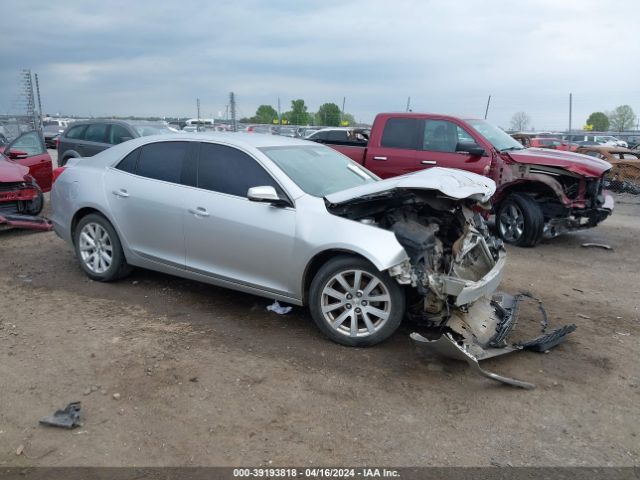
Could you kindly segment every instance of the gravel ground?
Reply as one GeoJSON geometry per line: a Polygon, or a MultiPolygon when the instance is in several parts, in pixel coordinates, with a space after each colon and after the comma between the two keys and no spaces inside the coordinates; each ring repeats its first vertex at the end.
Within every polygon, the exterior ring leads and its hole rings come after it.
{"type": "MultiPolygon", "coordinates": [[[[138,269],[128,279],[108,285],[89,281],[77,265],[71,249],[51,232],[0,231],[0,466],[312,465],[483,466],[491,464],[549,466],[563,465],[632,466],[640,461],[640,324],[638,320],[640,201],[620,196],[615,214],[597,229],[563,236],[532,249],[509,248],[509,261],[502,289],[511,293],[528,291],[544,301],[552,324],[576,323],[578,328],[569,341],[547,354],[518,353],[482,363],[486,368],[537,384],[532,392],[506,387],[474,375],[463,364],[421,355],[408,339],[409,326],[403,326],[391,340],[370,349],[351,349],[330,343],[317,332],[306,310],[298,308],[283,317],[266,311],[269,300],[138,269]],[[83,426],[71,431],[39,426],[37,420],[73,400],[82,400],[83,426]],[[580,248],[585,241],[611,244],[613,251],[580,248]]],[[[521,326],[534,332],[539,320],[532,305],[523,311],[521,326]]]]}

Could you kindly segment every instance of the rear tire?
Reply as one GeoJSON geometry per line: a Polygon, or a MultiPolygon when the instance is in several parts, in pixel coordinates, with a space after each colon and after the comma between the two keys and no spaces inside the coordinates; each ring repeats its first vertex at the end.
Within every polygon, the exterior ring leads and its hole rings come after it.
{"type": "Polygon", "coordinates": [[[520,193],[513,193],[508,196],[498,207],[496,214],[496,228],[499,235],[505,243],[511,244],[522,247],[532,247],[536,245],[542,237],[544,225],[544,215],[538,203],[531,196],[520,193]]]}
{"type": "Polygon", "coordinates": [[[106,282],[118,280],[128,275],[132,269],[126,262],[119,238],[114,228],[106,218],[99,214],[89,214],[82,218],[75,229],[74,238],[74,244],[77,257],[81,267],[90,279],[97,281],[106,282]]]}
{"type": "Polygon", "coordinates": [[[361,258],[349,256],[339,256],[328,261],[317,273],[311,283],[309,295],[309,307],[314,321],[320,330],[330,339],[343,345],[361,347],[371,346],[382,342],[394,333],[401,323],[405,310],[405,299],[404,292],[399,284],[385,272],[380,272],[369,262],[361,258]]]}

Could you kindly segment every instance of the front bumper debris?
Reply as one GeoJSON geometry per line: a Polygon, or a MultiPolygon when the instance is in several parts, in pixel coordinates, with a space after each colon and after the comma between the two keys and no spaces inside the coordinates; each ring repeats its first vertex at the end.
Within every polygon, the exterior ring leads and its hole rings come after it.
{"type": "Polygon", "coordinates": [[[53,230],[53,226],[50,220],[43,217],[17,214],[13,214],[11,215],[0,215],[0,227],[28,229],[42,231],[48,231],[53,230]]]}
{"type": "Polygon", "coordinates": [[[479,361],[517,351],[526,350],[544,352],[564,341],[567,335],[577,328],[573,324],[564,326],[550,332],[546,332],[548,320],[542,304],[538,303],[542,316],[542,335],[528,341],[513,343],[508,342],[507,338],[517,323],[520,303],[524,298],[534,298],[527,294],[513,296],[498,292],[492,298],[484,297],[463,309],[454,310],[437,339],[429,339],[416,331],[409,336],[418,347],[446,357],[467,362],[474,372],[496,381],[521,388],[529,389],[534,388],[533,384],[486,371],[480,367],[479,361]]]}

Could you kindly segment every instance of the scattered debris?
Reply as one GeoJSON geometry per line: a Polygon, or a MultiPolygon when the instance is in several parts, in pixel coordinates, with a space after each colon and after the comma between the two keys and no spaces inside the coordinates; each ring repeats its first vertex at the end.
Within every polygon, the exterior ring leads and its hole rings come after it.
{"type": "Polygon", "coordinates": [[[591,319],[591,317],[583,314],[577,313],[579,314],[575,314],[579,317],[585,319],[591,319]]]}
{"type": "Polygon", "coordinates": [[[580,246],[584,247],[589,248],[589,247],[598,248],[609,250],[613,250],[614,249],[610,246],[606,244],[594,243],[584,243],[580,246]]]}
{"type": "Polygon", "coordinates": [[[118,400],[122,397],[121,396],[120,393],[115,393],[112,395],[113,399],[118,400]]]}
{"type": "Polygon", "coordinates": [[[584,291],[580,289],[576,288],[572,288],[572,290],[582,293],[584,293],[584,291]]]}
{"type": "Polygon", "coordinates": [[[266,307],[267,311],[272,311],[280,315],[283,315],[288,313],[292,310],[293,306],[281,306],[278,301],[274,301],[274,303],[266,307]]]}
{"type": "Polygon", "coordinates": [[[195,383],[199,382],[199,381],[198,377],[192,377],[188,379],[190,380],[188,381],[195,383]]]}
{"type": "Polygon", "coordinates": [[[80,415],[81,401],[70,402],[63,410],[58,410],[52,415],[47,416],[40,420],[40,424],[45,425],[71,429],[81,425],[80,422],[80,415]]]}
{"type": "Polygon", "coordinates": [[[15,453],[16,453],[17,456],[19,456],[23,454],[25,448],[23,444],[22,444],[18,446],[15,453]]]}
{"type": "Polygon", "coordinates": [[[48,231],[53,230],[53,225],[51,221],[43,217],[32,216],[19,214],[13,214],[11,215],[0,215],[0,225],[5,225],[10,227],[43,231],[48,231]]]}
{"type": "Polygon", "coordinates": [[[630,336],[630,333],[626,332],[628,333],[622,332],[614,332],[618,335],[625,336],[630,336]]]}

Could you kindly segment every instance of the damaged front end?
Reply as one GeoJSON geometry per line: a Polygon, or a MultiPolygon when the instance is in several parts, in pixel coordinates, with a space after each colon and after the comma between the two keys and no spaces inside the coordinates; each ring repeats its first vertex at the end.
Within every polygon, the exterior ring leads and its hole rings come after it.
{"type": "Polygon", "coordinates": [[[527,348],[534,350],[543,347],[547,349],[563,340],[572,329],[567,327],[525,343],[510,343],[507,338],[517,321],[519,304],[524,296],[513,296],[496,292],[502,278],[506,260],[506,254],[502,241],[492,236],[480,211],[488,206],[472,198],[457,199],[447,197],[436,191],[396,190],[385,194],[362,198],[348,205],[332,206],[333,213],[392,231],[409,256],[408,260],[388,270],[389,274],[401,284],[407,286],[408,316],[420,329],[410,336],[419,346],[448,357],[466,361],[476,372],[494,380],[522,388],[533,388],[532,384],[484,371],[477,363],[481,360],[527,348]]]}

